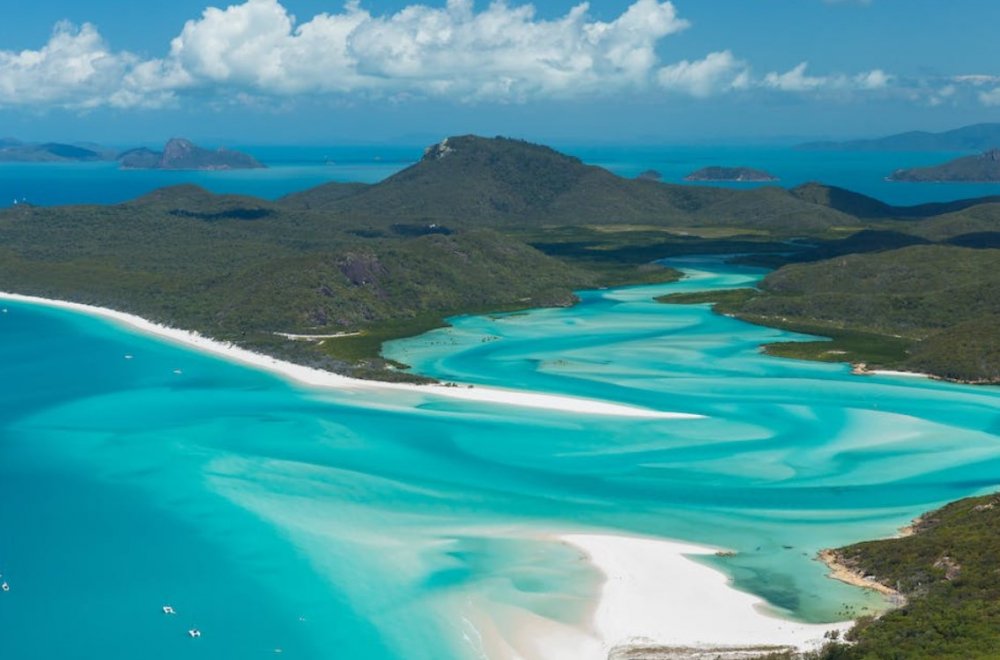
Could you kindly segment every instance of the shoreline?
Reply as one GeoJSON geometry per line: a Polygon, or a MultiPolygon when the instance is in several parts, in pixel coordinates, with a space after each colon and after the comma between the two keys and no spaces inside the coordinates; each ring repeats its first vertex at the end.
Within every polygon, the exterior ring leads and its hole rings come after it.
{"type": "Polygon", "coordinates": [[[898,591],[866,575],[854,567],[844,562],[842,557],[833,549],[825,549],[818,553],[817,558],[830,569],[827,577],[858,587],[873,590],[884,595],[897,607],[904,605],[906,601],[906,597],[898,591]]]}
{"type": "Polygon", "coordinates": [[[769,612],[765,601],[757,596],[735,589],[727,575],[716,569],[694,561],[690,555],[715,555],[720,549],[679,541],[637,536],[594,533],[557,534],[558,540],[580,550],[585,560],[606,576],[592,616],[592,629],[601,647],[595,658],[628,657],[630,651],[643,653],[642,657],[682,657],[680,653],[701,654],[712,652],[714,657],[728,657],[750,649],[807,651],[817,649],[829,639],[825,635],[831,631],[842,633],[855,624],[852,620],[823,624],[809,624],[782,618],[769,612]]]}
{"type": "Polygon", "coordinates": [[[653,419],[703,419],[704,415],[663,411],[594,399],[484,386],[425,385],[362,380],[282,360],[238,346],[209,338],[197,332],[169,327],[133,314],[93,305],[0,291],[0,300],[32,304],[86,314],[114,322],[141,333],[278,375],[297,383],[318,388],[362,391],[395,390],[474,402],[593,415],[653,419]]]}

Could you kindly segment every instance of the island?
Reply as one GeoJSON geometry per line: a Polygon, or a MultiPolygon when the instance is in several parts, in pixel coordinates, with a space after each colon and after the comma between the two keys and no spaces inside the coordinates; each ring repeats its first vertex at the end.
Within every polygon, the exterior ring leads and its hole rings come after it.
{"type": "Polygon", "coordinates": [[[13,138],[0,139],[0,162],[90,162],[114,159],[115,152],[99,146],[90,144],[68,144],[52,142],[42,143],[23,142],[13,138]]]}
{"type": "Polygon", "coordinates": [[[995,183],[1000,182],[1000,149],[995,148],[975,156],[962,157],[936,166],[896,170],[887,178],[891,181],[906,182],[958,182],[981,183],[995,183]]]}
{"type": "Polygon", "coordinates": [[[941,132],[911,131],[878,138],[843,141],[825,141],[804,143],[796,146],[795,150],[808,151],[984,151],[1000,145],[1000,123],[981,123],[941,132]]]}
{"type": "Polygon", "coordinates": [[[659,171],[652,169],[647,169],[639,174],[635,177],[637,180],[658,181],[662,180],[662,175],[659,171]]]}
{"type": "Polygon", "coordinates": [[[757,169],[746,167],[735,167],[709,166],[693,172],[684,177],[684,181],[699,182],[774,182],[780,179],[767,172],[757,169]]]}
{"type": "Polygon", "coordinates": [[[132,149],[119,154],[117,159],[123,169],[199,170],[257,169],[266,167],[249,154],[224,148],[212,150],[199,147],[189,140],[181,138],[173,138],[167,142],[162,153],[145,148],[132,149]]]}

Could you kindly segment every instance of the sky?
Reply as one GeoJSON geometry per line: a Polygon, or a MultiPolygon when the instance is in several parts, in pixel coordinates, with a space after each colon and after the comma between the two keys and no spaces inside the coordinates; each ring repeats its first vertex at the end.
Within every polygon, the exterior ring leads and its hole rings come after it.
{"type": "Polygon", "coordinates": [[[2,13],[0,38],[0,134],[26,139],[153,144],[172,136],[239,144],[290,144],[432,140],[455,134],[509,135],[544,141],[610,143],[764,143],[816,138],[863,137],[917,129],[938,130],[1000,119],[1000,48],[996,47],[1000,12],[998,0],[605,0],[577,1],[371,0],[229,0],[235,4],[195,0],[148,3],[120,0],[35,0],[2,13]]]}

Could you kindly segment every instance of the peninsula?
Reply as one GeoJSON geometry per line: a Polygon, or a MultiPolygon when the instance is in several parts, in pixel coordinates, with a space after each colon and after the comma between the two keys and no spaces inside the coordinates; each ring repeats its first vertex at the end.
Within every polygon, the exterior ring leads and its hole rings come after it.
{"type": "Polygon", "coordinates": [[[891,181],[914,182],[952,182],[993,183],[1000,182],[1000,148],[994,148],[979,155],[959,158],[936,166],[896,170],[887,178],[891,181]]]}
{"type": "Polygon", "coordinates": [[[765,171],[747,167],[733,167],[709,166],[690,173],[684,179],[685,181],[700,182],[774,182],[780,179],[765,171]]]}

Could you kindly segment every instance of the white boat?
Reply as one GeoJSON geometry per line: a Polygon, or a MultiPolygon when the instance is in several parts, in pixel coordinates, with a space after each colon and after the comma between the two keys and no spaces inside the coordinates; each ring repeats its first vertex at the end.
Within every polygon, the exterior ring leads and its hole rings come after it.
{"type": "Polygon", "coordinates": [[[165,605],[161,608],[164,614],[172,615],[176,613],[173,607],[169,605],[165,605]]]}
{"type": "Polygon", "coordinates": [[[196,629],[191,629],[188,631],[188,635],[193,638],[198,638],[202,635],[201,634],[200,630],[196,629]]]}
{"type": "Polygon", "coordinates": [[[10,591],[10,587],[8,583],[9,582],[3,581],[0,585],[0,589],[4,592],[8,592],[10,591]]]}

